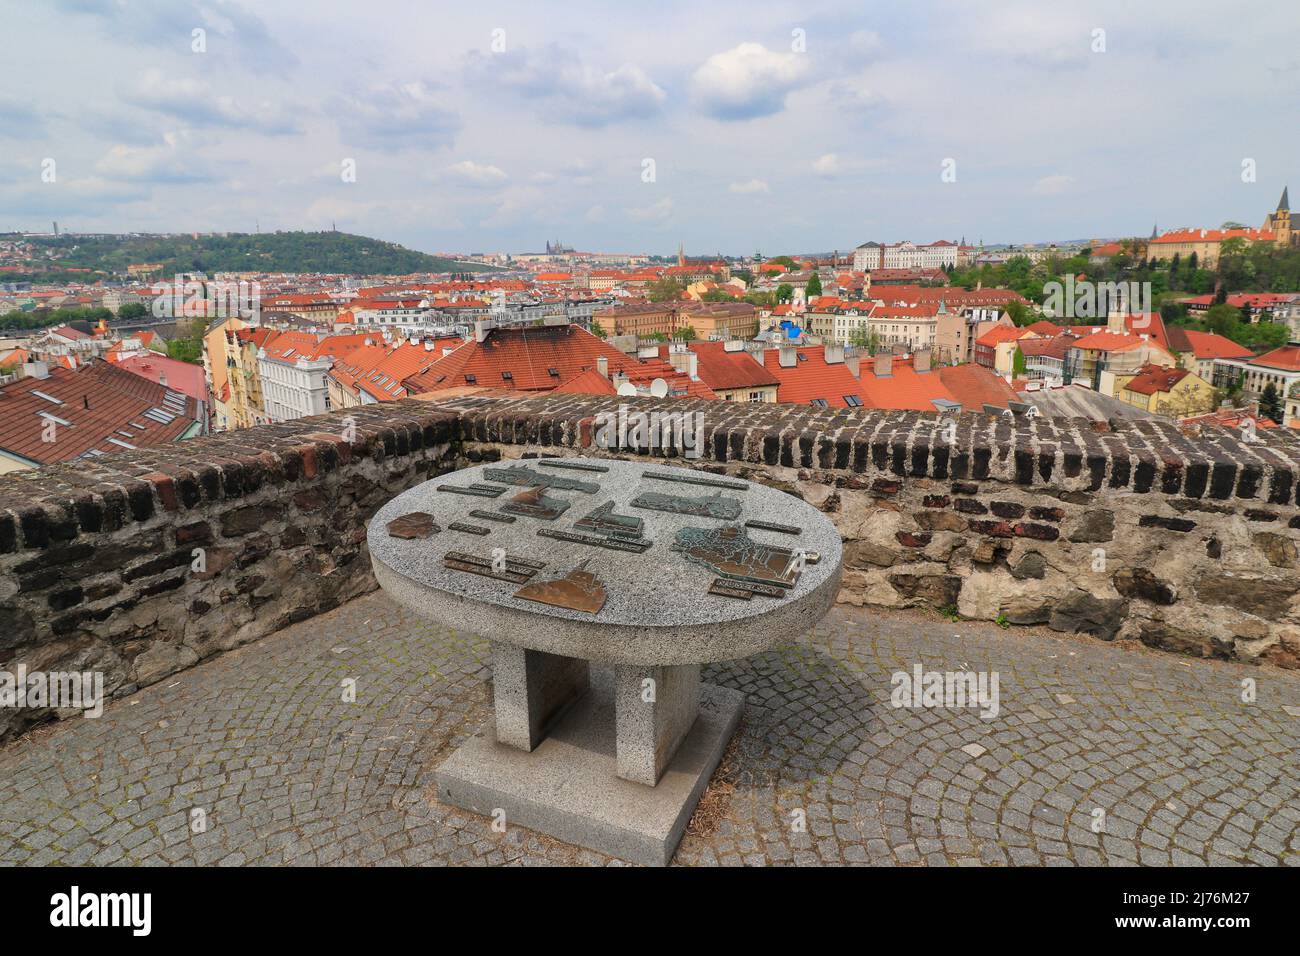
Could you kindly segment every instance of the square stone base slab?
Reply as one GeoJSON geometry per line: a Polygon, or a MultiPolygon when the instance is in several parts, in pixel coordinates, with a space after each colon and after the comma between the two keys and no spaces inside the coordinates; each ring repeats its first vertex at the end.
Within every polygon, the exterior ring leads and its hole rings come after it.
{"type": "Polygon", "coordinates": [[[492,719],[436,770],[435,779],[440,801],[486,816],[504,809],[506,823],[535,830],[563,841],[642,865],[661,866],[669,863],[699,800],[738,725],[745,704],[742,692],[701,683],[699,716],[655,788],[617,777],[613,686],[608,674],[593,669],[591,690],[574,704],[537,748],[528,754],[497,742],[492,719]]]}

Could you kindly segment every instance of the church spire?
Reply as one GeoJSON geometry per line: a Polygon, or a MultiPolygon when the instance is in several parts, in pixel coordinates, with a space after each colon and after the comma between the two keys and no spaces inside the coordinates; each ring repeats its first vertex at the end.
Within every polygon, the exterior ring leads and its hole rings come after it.
{"type": "Polygon", "coordinates": [[[1280,199],[1277,209],[1277,211],[1289,211],[1288,188],[1284,186],[1283,192],[1280,199]]]}

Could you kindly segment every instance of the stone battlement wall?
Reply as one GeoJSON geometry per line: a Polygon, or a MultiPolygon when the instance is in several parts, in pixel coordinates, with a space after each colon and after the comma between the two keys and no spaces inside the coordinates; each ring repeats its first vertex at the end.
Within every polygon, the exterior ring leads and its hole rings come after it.
{"type": "MultiPolygon", "coordinates": [[[[957,417],[951,431],[934,414],[630,398],[625,410],[701,415],[701,457],[683,459],[677,449],[643,449],[639,454],[762,482],[798,495],[830,514],[846,540],[847,564],[841,602],[890,606],[930,606],[974,618],[1033,623],[1202,656],[1300,667],[1300,573],[1298,569],[1300,445],[1290,433],[1263,432],[1255,444],[1219,428],[1191,437],[1152,421],[1098,426],[1079,420],[957,417]]],[[[635,448],[598,448],[600,413],[617,413],[619,400],[595,396],[488,394],[388,404],[0,477],[0,670],[102,670],[107,690],[118,696],[373,589],[364,526],[381,504],[411,485],[470,462],[558,454],[637,456],[635,448]]],[[[0,709],[0,738],[13,734],[40,714],[0,709]]]]}

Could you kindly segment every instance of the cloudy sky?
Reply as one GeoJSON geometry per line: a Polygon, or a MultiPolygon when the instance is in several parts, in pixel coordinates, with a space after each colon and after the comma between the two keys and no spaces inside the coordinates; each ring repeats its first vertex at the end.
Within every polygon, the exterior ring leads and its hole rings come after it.
{"type": "Polygon", "coordinates": [[[556,237],[580,249],[694,253],[846,250],[868,239],[1031,241],[1149,233],[1151,226],[1216,226],[1229,218],[1258,226],[1287,181],[1300,192],[1300,19],[1295,0],[1091,2],[867,2],[458,3],[333,0],[0,0],[7,41],[0,65],[0,230],[64,228],[79,231],[234,231],[339,228],[434,251],[530,251],[556,237]]]}

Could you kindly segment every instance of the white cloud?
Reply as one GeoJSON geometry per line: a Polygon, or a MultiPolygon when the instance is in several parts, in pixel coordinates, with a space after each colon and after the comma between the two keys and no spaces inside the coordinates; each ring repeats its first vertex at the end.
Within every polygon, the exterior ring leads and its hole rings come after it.
{"type": "Polygon", "coordinates": [[[379,149],[434,149],[451,144],[460,126],[459,116],[444,102],[444,96],[423,80],[408,83],[375,85],[358,95],[344,95],[336,105],[341,131],[346,139],[361,146],[379,149]]]}
{"type": "Polygon", "coordinates": [[[629,208],[627,212],[629,217],[635,221],[642,222],[663,222],[672,216],[674,209],[673,199],[666,197],[648,206],[629,208]]]}
{"type": "Polygon", "coordinates": [[[733,193],[740,194],[770,193],[770,188],[768,183],[762,180],[756,178],[743,182],[734,182],[729,185],[729,191],[733,193]]]}
{"type": "Polygon", "coordinates": [[[844,170],[844,166],[837,154],[827,152],[812,162],[812,169],[817,175],[827,178],[831,178],[837,176],[844,170]]]}
{"type": "Polygon", "coordinates": [[[694,73],[690,84],[697,104],[706,114],[722,120],[742,120],[775,114],[784,108],[786,95],[806,82],[810,71],[806,54],[772,52],[759,43],[746,42],[722,53],[711,55],[694,73]]]}
{"type": "Polygon", "coordinates": [[[488,186],[497,185],[504,182],[509,178],[507,174],[497,166],[489,164],[480,164],[470,160],[466,160],[446,167],[445,174],[463,183],[478,186],[488,186]]]}
{"type": "Polygon", "coordinates": [[[182,138],[175,134],[167,134],[162,145],[144,147],[116,144],[94,164],[95,171],[107,179],[134,182],[150,182],[167,184],[210,182],[216,178],[203,161],[196,157],[202,153],[192,148],[183,148],[182,138]]]}
{"type": "Polygon", "coordinates": [[[466,74],[472,79],[493,83],[522,97],[544,101],[548,117],[579,126],[596,128],[626,120],[646,119],[660,112],[668,96],[642,68],[628,62],[608,71],[585,62],[580,55],[553,44],[537,49],[522,49],[500,54],[473,54],[466,74]]]}
{"type": "Polygon", "coordinates": [[[863,58],[873,58],[879,56],[884,50],[884,42],[878,33],[867,30],[853,32],[849,37],[849,46],[853,53],[863,58]]]}
{"type": "Polygon", "coordinates": [[[122,99],[132,105],[162,113],[197,127],[221,127],[249,129],[272,134],[298,133],[298,124],[291,114],[276,104],[266,99],[246,102],[225,94],[214,93],[207,82],[170,75],[157,68],[145,70],[122,94],[122,99]]]}
{"type": "Polygon", "coordinates": [[[1064,174],[1052,174],[1039,179],[1034,183],[1032,191],[1036,194],[1045,196],[1058,195],[1068,190],[1076,181],[1075,177],[1064,174]]]}

